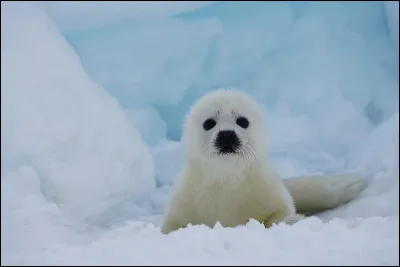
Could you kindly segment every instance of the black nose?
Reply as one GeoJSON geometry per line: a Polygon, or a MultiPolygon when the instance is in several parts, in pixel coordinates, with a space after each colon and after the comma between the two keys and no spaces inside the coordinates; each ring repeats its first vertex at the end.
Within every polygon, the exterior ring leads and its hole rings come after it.
{"type": "Polygon", "coordinates": [[[240,145],[240,141],[238,137],[234,131],[230,130],[219,131],[215,144],[220,153],[232,153],[236,152],[240,145]]]}

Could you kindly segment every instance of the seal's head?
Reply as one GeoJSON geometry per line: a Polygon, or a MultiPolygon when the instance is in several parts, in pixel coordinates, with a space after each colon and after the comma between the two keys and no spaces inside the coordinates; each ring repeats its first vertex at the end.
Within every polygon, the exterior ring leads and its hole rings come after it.
{"type": "MultiPolygon", "coordinates": [[[[261,111],[255,101],[243,93],[233,90],[218,90],[207,94],[200,98],[192,107],[187,116],[183,133],[183,138],[185,142],[187,157],[190,160],[208,165],[212,164],[211,168],[215,168],[220,170],[231,171],[251,167],[255,161],[263,157],[265,153],[265,143],[266,133],[261,111]]],[[[207,168],[206,165],[201,168],[207,168]]]]}

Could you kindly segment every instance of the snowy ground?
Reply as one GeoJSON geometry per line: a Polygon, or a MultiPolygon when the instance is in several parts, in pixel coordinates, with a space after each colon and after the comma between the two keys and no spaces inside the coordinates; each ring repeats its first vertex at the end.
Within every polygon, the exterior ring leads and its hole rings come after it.
{"type": "MultiPolygon", "coordinates": [[[[232,229],[216,226],[213,230],[206,227],[198,226],[178,231],[167,236],[161,234],[159,227],[161,215],[137,216],[109,229],[100,229],[76,224],[70,220],[54,205],[45,200],[40,190],[38,177],[33,168],[24,167],[2,179],[2,264],[48,265],[52,264],[61,265],[142,265],[213,265],[373,265],[397,265],[399,261],[399,189],[398,178],[398,114],[371,136],[363,148],[379,154],[371,154],[364,150],[358,151],[357,160],[364,155],[369,155],[363,162],[354,162],[354,169],[364,169],[369,185],[359,198],[344,206],[316,217],[309,218],[293,226],[279,225],[267,230],[262,225],[253,221],[244,226],[232,229]]],[[[164,159],[176,152],[176,148],[168,153],[164,153],[164,159]]],[[[157,196],[166,195],[160,188],[157,196]]],[[[129,217],[129,211],[124,214],[129,217]]]]}
{"type": "MultiPolygon", "coordinates": [[[[59,29],[84,28],[133,16],[142,17],[144,13],[135,13],[138,7],[151,12],[145,16],[158,19],[201,7],[211,3],[199,3],[194,6],[172,5],[167,8],[151,9],[143,3],[125,5],[99,6],[86,22],[84,12],[80,13],[87,6],[49,4],[48,11],[53,15],[49,17],[39,4],[25,3],[1,3],[1,65],[1,149],[2,157],[1,182],[1,265],[277,265],[399,265],[399,107],[389,101],[397,94],[383,87],[360,99],[374,98],[378,106],[387,103],[388,108],[382,111],[384,120],[371,126],[361,119],[359,103],[344,100],[334,112],[324,114],[337,121],[332,128],[325,128],[324,119],[317,116],[295,116],[284,108],[268,114],[269,125],[282,130],[272,134],[270,155],[274,165],[283,178],[307,173],[357,171],[363,174],[368,185],[359,198],[336,209],[311,217],[292,226],[281,224],[267,230],[257,222],[251,221],[247,225],[234,228],[195,226],[162,236],[159,229],[163,208],[178,169],[182,166],[182,145],[178,142],[157,139],[166,135],[166,127],[153,108],[138,106],[122,108],[120,99],[96,83],[83,66],[84,62],[60,33],[59,29]],[[308,136],[310,126],[316,124],[320,133],[332,132],[327,138],[312,143],[314,136],[308,136]],[[355,124],[339,124],[344,117],[349,117],[355,124]],[[339,145],[347,150],[338,152],[339,145]]],[[[387,75],[386,69],[373,61],[380,57],[384,62],[391,49],[364,61],[359,58],[351,58],[353,64],[367,64],[372,84],[387,79],[384,86],[398,85],[398,76],[387,75]]],[[[398,38],[398,13],[398,5],[385,6],[392,22],[390,35],[398,38]]],[[[219,28],[209,31],[210,24],[196,24],[204,36],[194,42],[217,33],[219,28]]],[[[169,27],[183,27],[181,33],[191,37],[191,29],[169,20],[169,27]]],[[[158,96],[147,94],[147,101],[158,101],[163,98],[164,91],[158,96]]],[[[339,93],[328,94],[336,101],[343,100],[339,93]]],[[[366,47],[355,36],[352,43],[366,47]]],[[[322,101],[334,108],[336,102],[330,103],[328,97],[322,101]]],[[[160,78],[168,83],[169,72],[160,78]]],[[[318,17],[301,22],[303,26],[318,17]]],[[[152,29],[156,34],[159,20],[152,29]]],[[[383,42],[372,44],[386,47],[383,42]]],[[[287,13],[287,8],[278,8],[287,13]]]]}

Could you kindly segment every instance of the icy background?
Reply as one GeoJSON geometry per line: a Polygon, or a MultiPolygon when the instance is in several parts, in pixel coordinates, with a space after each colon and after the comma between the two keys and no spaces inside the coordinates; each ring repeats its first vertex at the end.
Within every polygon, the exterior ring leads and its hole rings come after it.
{"type": "Polygon", "coordinates": [[[397,2],[143,2],[1,2],[1,265],[23,264],[148,265],[196,264],[253,265],[399,265],[399,259],[399,106],[399,6],[397,2]],[[165,236],[160,234],[159,227],[165,201],[183,158],[180,136],[183,117],[190,106],[201,94],[222,87],[240,88],[254,97],[263,107],[269,128],[270,156],[277,170],[284,177],[313,173],[327,173],[357,170],[365,176],[368,186],[359,198],[346,205],[305,220],[293,226],[278,225],[267,231],[256,222],[233,229],[194,227],[165,236]]]}

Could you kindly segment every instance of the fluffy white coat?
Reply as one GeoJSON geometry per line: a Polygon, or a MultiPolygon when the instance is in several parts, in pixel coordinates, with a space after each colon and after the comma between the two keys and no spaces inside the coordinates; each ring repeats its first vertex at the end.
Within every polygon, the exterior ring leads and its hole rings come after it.
{"type": "Polygon", "coordinates": [[[185,227],[189,224],[196,225],[202,224],[212,227],[218,222],[225,227],[232,227],[246,223],[252,218],[264,223],[265,227],[270,227],[275,223],[285,222],[289,224],[295,223],[305,216],[296,213],[296,206],[302,213],[310,214],[339,205],[356,197],[363,187],[363,180],[356,174],[329,176],[307,176],[281,180],[267,161],[266,131],[261,111],[255,101],[241,92],[232,90],[217,90],[203,96],[194,104],[186,117],[183,134],[183,139],[185,146],[185,161],[183,169],[180,173],[173,189],[171,197],[167,205],[161,230],[166,233],[185,227]],[[233,130],[240,139],[241,145],[238,153],[221,155],[215,147],[215,142],[218,132],[224,130],[233,130]],[[210,130],[204,130],[203,123],[210,118],[214,119],[217,124],[210,130]],[[236,121],[238,117],[246,117],[250,125],[246,128],[240,127],[236,121]]]}

